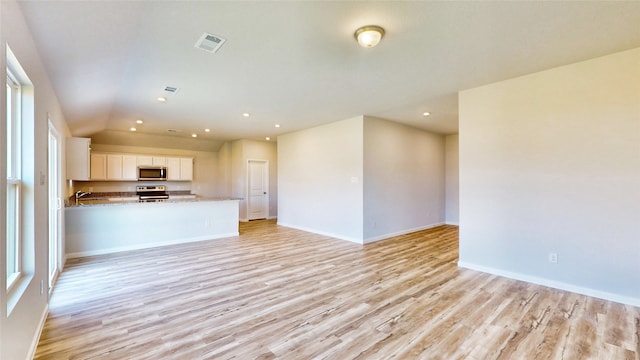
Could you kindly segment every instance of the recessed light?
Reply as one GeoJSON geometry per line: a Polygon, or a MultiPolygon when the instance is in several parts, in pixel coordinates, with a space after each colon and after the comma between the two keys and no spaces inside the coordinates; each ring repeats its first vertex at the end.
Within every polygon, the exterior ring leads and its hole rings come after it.
{"type": "Polygon", "coordinates": [[[191,137],[196,138],[198,135],[194,133],[191,135],[191,137]]]}
{"type": "Polygon", "coordinates": [[[158,96],[157,101],[162,102],[166,102],[167,99],[164,97],[159,97],[158,96]]]}
{"type": "Polygon", "coordinates": [[[211,130],[207,128],[203,130],[206,132],[210,132],[211,130]]]}
{"type": "Polygon", "coordinates": [[[430,114],[430,112],[425,112],[421,115],[425,116],[429,116],[430,114]]]}
{"type": "Polygon", "coordinates": [[[250,114],[246,112],[241,115],[244,117],[249,117],[250,115],[250,114]]]}
{"type": "Polygon", "coordinates": [[[138,119],[137,121],[136,119],[136,123],[139,124],[143,124],[143,120],[138,119]]]}
{"type": "Polygon", "coordinates": [[[265,140],[269,141],[270,139],[270,137],[265,137],[265,140]]]}
{"type": "Polygon", "coordinates": [[[277,128],[280,128],[280,124],[275,124],[276,129],[277,128]]]}
{"type": "Polygon", "coordinates": [[[138,130],[134,127],[132,127],[131,126],[130,131],[134,132],[138,130]]]}

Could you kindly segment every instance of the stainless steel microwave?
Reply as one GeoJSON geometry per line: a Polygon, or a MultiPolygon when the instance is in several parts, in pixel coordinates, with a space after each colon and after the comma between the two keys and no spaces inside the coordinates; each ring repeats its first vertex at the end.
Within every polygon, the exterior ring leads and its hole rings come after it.
{"type": "Polygon", "coordinates": [[[163,166],[138,166],[138,181],[160,181],[167,180],[167,168],[163,166]]]}

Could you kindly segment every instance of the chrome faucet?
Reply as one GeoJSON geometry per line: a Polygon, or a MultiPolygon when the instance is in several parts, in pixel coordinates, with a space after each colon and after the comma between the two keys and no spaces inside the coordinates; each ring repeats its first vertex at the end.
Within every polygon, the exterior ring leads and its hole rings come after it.
{"type": "Polygon", "coordinates": [[[78,203],[79,199],[83,197],[91,194],[91,192],[84,192],[80,190],[75,193],[75,204],[78,205],[78,203]]]}

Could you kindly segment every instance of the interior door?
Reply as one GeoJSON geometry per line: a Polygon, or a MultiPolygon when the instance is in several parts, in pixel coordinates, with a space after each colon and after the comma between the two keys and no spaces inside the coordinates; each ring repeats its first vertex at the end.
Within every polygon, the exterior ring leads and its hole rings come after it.
{"type": "Polygon", "coordinates": [[[49,227],[48,236],[49,240],[48,269],[48,287],[51,289],[59,272],[61,264],[61,237],[62,199],[61,195],[62,191],[61,186],[61,154],[60,137],[58,133],[51,123],[49,123],[48,150],[48,181],[49,199],[48,203],[49,213],[49,227]]]}
{"type": "Polygon", "coordinates": [[[248,220],[263,219],[268,218],[268,205],[269,201],[268,194],[268,162],[264,160],[248,160],[248,220]]]}

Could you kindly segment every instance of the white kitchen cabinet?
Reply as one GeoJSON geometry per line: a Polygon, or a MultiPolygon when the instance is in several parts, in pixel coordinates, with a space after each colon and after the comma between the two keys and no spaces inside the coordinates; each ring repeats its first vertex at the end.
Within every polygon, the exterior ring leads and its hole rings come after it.
{"type": "Polygon", "coordinates": [[[180,158],[180,166],[181,180],[186,181],[191,181],[193,178],[193,158],[180,158]]]}
{"type": "Polygon", "coordinates": [[[90,180],[107,180],[107,154],[101,153],[91,153],[90,157],[91,161],[90,162],[90,180]]]}
{"type": "Polygon", "coordinates": [[[138,173],[138,166],[167,166],[168,181],[192,181],[193,177],[193,158],[187,157],[170,157],[147,155],[143,155],[116,153],[108,153],[92,152],[90,155],[91,162],[90,169],[90,180],[125,181],[136,181],[138,173]]]}
{"type": "Polygon", "coordinates": [[[113,153],[94,153],[91,154],[91,180],[125,181],[133,181],[137,180],[137,156],[133,155],[113,153]]]}
{"type": "Polygon", "coordinates": [[[137,155],[122,155],[122,180],[137,180],[137,155]]]}
{"type": "Polygon", "coordinates": [[[154,156],[152,158],[152,165],[155,166],[166,166],[166,157],[162,157],[154,156]]]}
{"type": "Polygon", "coordinates": [[[167,180],[174,181],[191,181],[193,177],[193,158],[171,157],[166,157],[167,175],[167,180]]]}
{"type": "Polygon", "coordinates": [[[180,158],[174,157],[168,157],[166,158],[167,164],[167,180],[173,181],[180,180],[181,176],[180,165],[180,158]]]}
{"type": "Polygon", "coordinates": [[[140,166],[140,165],[147,166],[166,166],[166,157],[149,155],[138,155],[137,158],[137,165],[140,166]]]}
{"type": "Polygon", "coordinates": [[[116,154],[107,154],[107,180],[122,180],[122,155],[116,154]]]}
{"type": "Polygon", "coordinates": [[[137,165],[140,166],[142,165],[151,166],[153,165],[153,156],[142,155],[138,155],[137,158],[137,165]]]}
{"type": "Polygon", "coordinates": [[[66,139],[66,161],[67,167],[66,174],[66,178],[70,180],[79,180],[88,181],[90,178],[90,148],[91,138],[81,138],[71,137],[66,139]]]}

